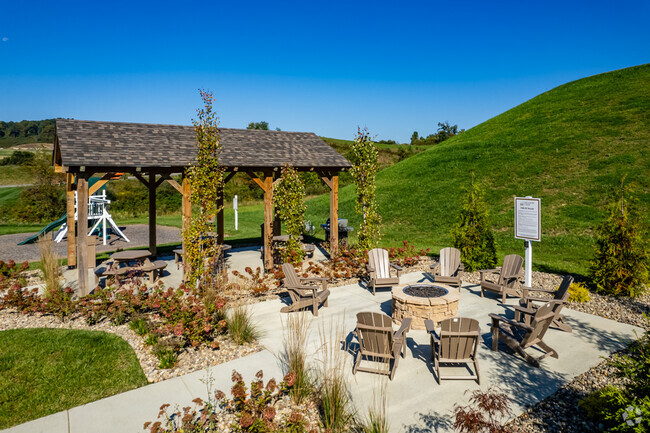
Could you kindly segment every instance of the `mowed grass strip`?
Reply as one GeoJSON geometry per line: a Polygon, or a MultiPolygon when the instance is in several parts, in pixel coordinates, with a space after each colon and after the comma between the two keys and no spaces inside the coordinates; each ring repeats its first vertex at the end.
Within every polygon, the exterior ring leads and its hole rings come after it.
{"type": "Polygon", "coordinates": [[[119,337],[99,331],[52,329],[18,329],[0,332],[0,429],[6,428],[119,393],[146,385],[146,378],[131,347],[119,337]]]}

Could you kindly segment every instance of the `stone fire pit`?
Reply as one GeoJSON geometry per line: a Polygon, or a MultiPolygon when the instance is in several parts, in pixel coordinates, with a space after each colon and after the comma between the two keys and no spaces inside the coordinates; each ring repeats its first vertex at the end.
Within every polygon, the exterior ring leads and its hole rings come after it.
{"type": "Polygon", "coordinates": [[[457,316],[460,294],[458,289],[439,284],[421,283],[397,286],[392,289],[392,318],[394,323],[400,325],[403,318],[412,318],[411,328],[416,329],[425,329],[424,320],[429,319],[437,324],[445,319],[457,316]]]}

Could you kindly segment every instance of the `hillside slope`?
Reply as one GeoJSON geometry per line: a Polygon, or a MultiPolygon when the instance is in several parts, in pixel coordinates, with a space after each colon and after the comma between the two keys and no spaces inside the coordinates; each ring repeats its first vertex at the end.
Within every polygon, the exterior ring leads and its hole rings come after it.
{"type": "MultiPolygon", "coordinates": [[[[592,254],[593,229],[603,218],[602,210],[611,189],[624,174],[637,183],[642,211],[647,217],[650,209],[650,64],[606,73],[571,82],[546,92],[431,149],[407,159],[379,173],[377,180],[378,201],[384,224],[384,245],[394,245],[406,239],[420,247],[431,247],[433,252],[451,244],[450,230],[459,211],[462,187],[469,182],[471,169],[484,186],[500,248],[498,256],[515,252],[523,255],[523,242],[513,239],[513,196],[534,196],[542,199],[542,242],[534,244],[534,264],[537,269],[585,274],[592,254]]],[[[350,219],[352,226],[359,227],[359,219],[354,213],[354,186],[341,189],[340,215],[350,219]]],[[[328,197],[320,197],[309,202],[308,216],[316,220],[327,212],[328,197]]]]}

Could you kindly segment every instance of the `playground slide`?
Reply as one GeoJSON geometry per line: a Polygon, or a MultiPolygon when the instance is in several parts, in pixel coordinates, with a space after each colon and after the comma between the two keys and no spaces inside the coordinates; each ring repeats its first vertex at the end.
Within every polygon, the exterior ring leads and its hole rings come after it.
{"type": "Polygon", "coordinates": [[[29,237],[17,245],[30,244],[38,240],[39,237],[57,228],[67,221],[67,216],[65,213],[62,217],[57,220],[50,223],[46,226],[37,234],[29,237]]]}

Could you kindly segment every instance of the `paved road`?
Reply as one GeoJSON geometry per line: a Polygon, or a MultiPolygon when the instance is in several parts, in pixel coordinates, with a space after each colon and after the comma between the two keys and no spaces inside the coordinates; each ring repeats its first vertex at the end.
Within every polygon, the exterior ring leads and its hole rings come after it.
{"type": "MultiPolygon", "coordinates": [[[[20,234],[13,234],[0,236],[0,260],[4,261],[13,260],[17,262],[32,261],[36,261],[40,260],[40,256],[38,246],[34,244],[18,246],[17,244],[35,233],[24,233],[20,234]]],[[[128,225],[120,228],[131,242],[127,243],[122,239],[115,236],[108,240],[106,246],[102,245],[98,245],[97,252],[114,251],[121,248],[148,247],[149,243],[148,236],[148,225],[142,224],[128,225]]],[[[173,227],[161,226],[157,226],[157,245],[166,244],[177,242],[181,244],[180,229],[173,227]]],[[[55,246],[55,250],[60,257],[66,257],[67,251],[67,244],[65,240],[55,246]]]]}

